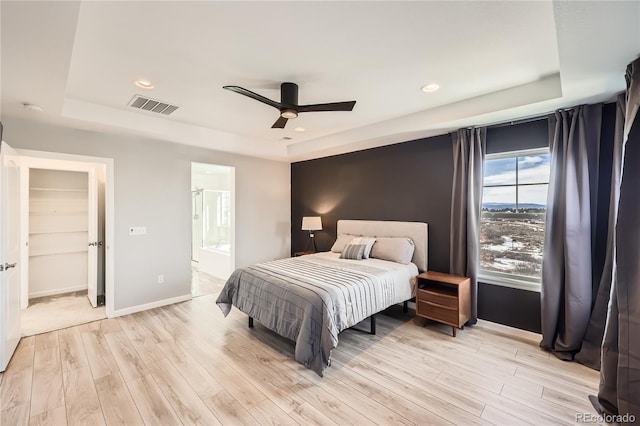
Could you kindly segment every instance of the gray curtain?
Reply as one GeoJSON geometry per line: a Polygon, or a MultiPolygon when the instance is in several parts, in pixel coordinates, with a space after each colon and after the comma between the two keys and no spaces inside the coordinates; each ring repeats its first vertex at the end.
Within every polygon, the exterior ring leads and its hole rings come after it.
{"type": "Polygon", "coordinates": [[[624,157],[623,161],[616,230],[616,249],[611,297],[602,349],[600,384],[597,402],[592,400],[597,410],[602,413],[635,416],[636,422],[640,417],[640,195],[640,119],[637,114],[640,107],[640,57],[628,66],[626,76],[627,81],[626,106],[623,141],[624,157]]]}
{"type": "Polygon", "coordinates": [[[609,200],[606,236],[606,252],[604,262],[600,276],[594,276],[594,289],[595,298],[587,330],[580,350],[575,356],[576,361],[596,370],[600,370],[602,344],[610,298],[615,252],[615,229],[617,214],[622,164],[622,151],[625,115],[625,94],[620,94],[616,101],[616,118],[612,150],[611,169],[609,185],[609,200]]]}
{"type": "Polygon", "coordinates": [[[482,199],[483,168],[486,149],[486,128],[475,128],[473,129],[461,129],[452,134],[453,140],[453,149],[454,169],[451,210],[450,251],[450,273],[471,278],[471,316],[469,323],[474,325],[477,321],[477,273],[479,262],[479,227],[482,199]]]}
{"type": "Polygon", "coordinates": [[[541,347],[551,350],[562,359],[573,359],[573,354],[580,349],[591,315],[593,287],[593,260],[595,249],[599,159],[602,111],[602,104],[580,106],[570,110],[562,110],[549,117],[551,168],[542,272],[541,307],[542,342],[541,347]]]}

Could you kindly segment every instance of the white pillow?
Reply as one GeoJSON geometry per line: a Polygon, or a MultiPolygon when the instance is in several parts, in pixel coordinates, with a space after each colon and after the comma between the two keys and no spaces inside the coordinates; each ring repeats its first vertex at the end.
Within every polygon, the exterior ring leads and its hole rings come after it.
{"type": "Polygon", "coordinates": [[[402,238],[382,237],[377,239],[371,250],[371,257],[387,260],[403,264],[408,264],[411,262],[415,248],[413,241],[408,238],[402,238]]]}
{"type": "Polygon", "coordinates": [[[350,243],[353,238],[355,237],[354,235],[346,234],[340,234],[337,238],[331,249],[331,252],[337,253],[341,253],[344,249],[346,245],[350,243]]]}
{"type": "Polygon", "coordinates": [[[349,244],[356,245],[363,245],[365,246],[363,256],[364,259],[368,259],[370,257],[371,251],[373,246],[376,241],[376,238],[370,237],[354,237],[349,243],[349,244]]]}

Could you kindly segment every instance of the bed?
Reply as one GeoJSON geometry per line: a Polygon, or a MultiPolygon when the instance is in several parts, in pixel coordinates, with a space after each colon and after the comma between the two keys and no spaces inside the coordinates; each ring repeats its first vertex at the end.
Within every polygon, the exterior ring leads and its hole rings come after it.
{"type": "Polygon", "coordinates": [[[330,365],[331,350],[337,346],[340,332],[391,306],[411,299],[414,295],[414,281],[418,273],[427,269],[428,228],[426,223],[410,222],[340,220],[337,224],[338,239],[356,237],[376,237],[382,246],[383,241],[398,239],[410,240],[414,246],[410,261],[406,259],[407,264],[376,258],[359,260],[341,259],[341,253],[326,252],[266,262],[235,270],[225,284],[216,302],[226,317],[233,306],[249,316],[250,327],[254,318],[268,328],[295,342],[295,359],[322,376],[324,369],[330,365]]]}

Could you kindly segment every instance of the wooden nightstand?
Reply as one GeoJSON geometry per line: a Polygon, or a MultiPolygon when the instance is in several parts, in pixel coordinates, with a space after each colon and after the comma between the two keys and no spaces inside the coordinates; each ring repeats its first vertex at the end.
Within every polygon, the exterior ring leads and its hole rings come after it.
{"type": "Polygon", "coordinates": [[[309,254],[313,254],[317,252],[315,251],[312,250],[308,251],[302,251],[294,252],[294,256],[296,257],[305,255],[309,254]]]}
{"type": "Polygon", "coordinates": [[[461,328],[470,318],[470,278],[430,271],[419,274],[416,281],[416,312],[418,316],[444,323],[452,326],[453,336],[456,337],[456,328],[461,328]]]}

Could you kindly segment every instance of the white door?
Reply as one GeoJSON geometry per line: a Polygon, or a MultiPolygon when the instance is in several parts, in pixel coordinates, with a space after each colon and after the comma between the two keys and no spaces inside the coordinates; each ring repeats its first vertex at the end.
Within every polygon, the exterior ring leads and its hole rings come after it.
{"type": "Polygon", "coordinates": [[[91,304],[94,308],[97,307],[97,293],[98,271],[98,254],[104,242],[99,241],[98,228],[98,185],[97,170],[94,168],[88,171],[88,264],[88,297],[91,304]]]}
{"type": "Polygon", "coordinates": [[[20,303],[20,277],[18,261],[20,254],[20,220],[19,197],[20,193],[19,178],[20,171],[17,153],[3,141],[0,146],[0,372],[5,370],[13,354],[21,336],[20,303]]]}

